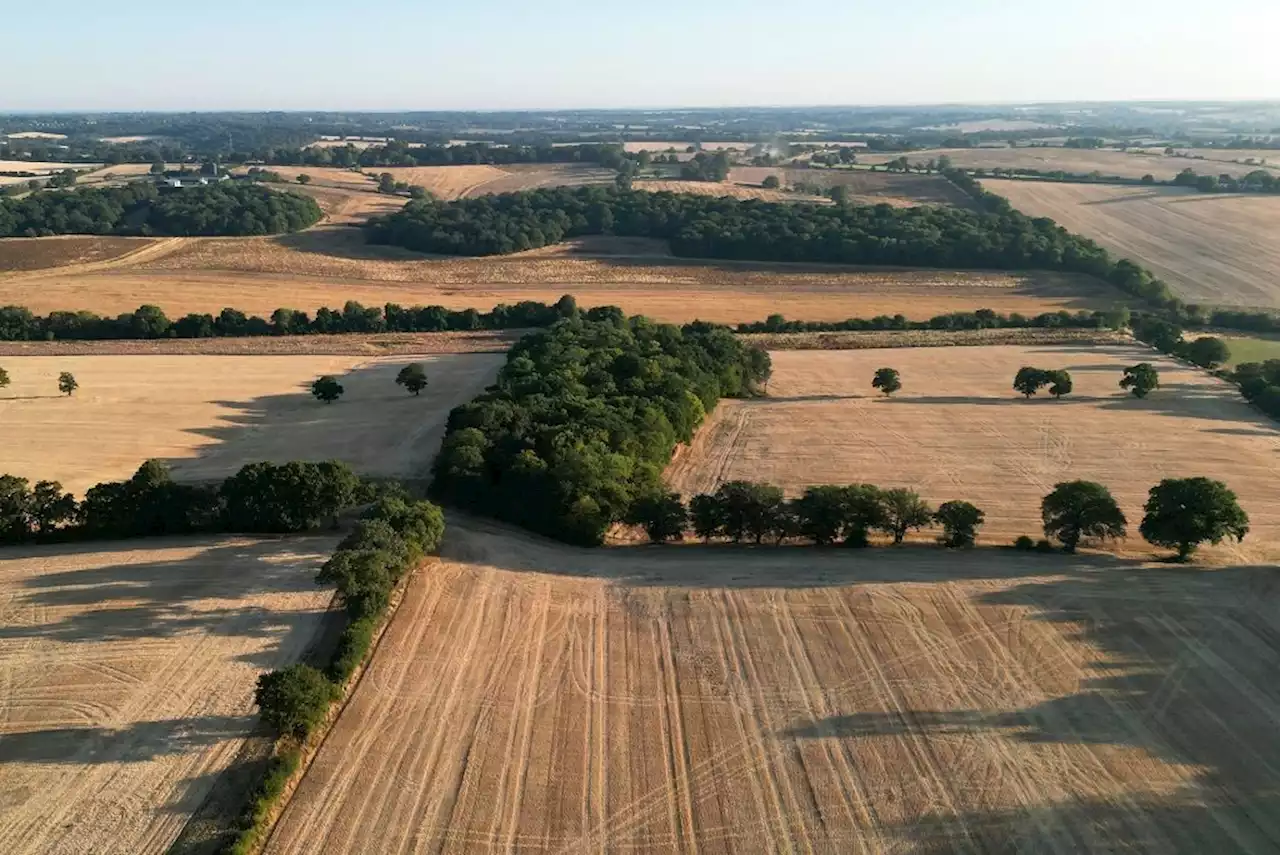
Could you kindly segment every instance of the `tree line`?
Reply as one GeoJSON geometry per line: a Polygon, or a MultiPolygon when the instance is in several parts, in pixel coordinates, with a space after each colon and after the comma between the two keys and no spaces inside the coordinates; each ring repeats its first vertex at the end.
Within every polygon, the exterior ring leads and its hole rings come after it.
{"type": "Polygon", "coordinates": [[[39,237],[66,234],[188,236],[243,236],[285,233],[307,228],[320,220],[322,213],[314,199],[297,194],[281,193],[250,183],[225,182],[164,193],[150,182],[134,182],[120,187],[84,188],[75,190],[34,192],[21,199],[0,199],[0,237],[39,237]]]}
{"type": "Polygon", "coordinates": [[[261,719],[278,737],[277,745],[239,818],[234,839],[226,851],[238,853],[252,852],[267,828],[273,808],[301,761],[301,746],[322,721],[368,655],[376,633],[389,608],[391,594],[398,582],[425,556],[436,552],[446,529],[441,509],[429,502],[413,500],[401,490],[392,488],[368,509],[315,577],[318,585],[334,586],[346,613],[347,625],[323,668],[303,662],[259,676],[254,695],[261,719]]]}
{"type": "Polygon", "coordinates": [[[1031,219],[1006,204],[1000,211],[978,212],[951,207],[819,206],[800,203],[777,203],[687,194],[653,193],[602,187],[561,187],[438,203],[426,201],[411,202],[404,210],[371,220],[367,227],[370,240],[426,252],[468,255],[503,254],[553,244],[575,236],[609,234],[666,239],[678,256],[770,261],[876,264],[942,268],[1041,269],[1079,272],[1109,278],[1117,265],[1100,246],[1066,231],[1047,219],[1031,219]]]}
{"type": "Polygon", "coordinates": [[[227,307],[217,315],[192,313],[171,321],[159,307],[150,304],[112,318],[85,311],[56,311],[42,317],[21,306],[0,306],[0,341],[91,340],[240,337],[354,333],[467,331],[548,327],[562,318],[574,316],[578,310],[575,299],[567,294],[553,304],[526,300],[514,305],[499,304],[489,311],[448,309],[441,306],[404,307],[391,302],[379,308],[348,300],[340,310],[321,307],[312,318],[307,312],[286,308],[276,309],[268,319],[227,307]]]}
{"type": "MultiPolygon", "coordinates": [[[[937,541],[948,548],[973,547],[986,514],[965,500],[946,501],[934,509],[913,490],[902,488],[885,489],[868,484],[810,486],[799,496],[788,500],[779,486],[736,479],[720,485],[715,492],[693,496],[686,506],[679,494],[659,490],[636,498],[623,521],[643,528],[653,544],[681,540],[690,532],[707,543],[716,540],[762,543],[806,542],[818,546],[869,547],[873,531],[900,545],[910,531],[938,526],[943,530],[937,541]]],[[[1180,560],[1189,557],[1202,542],[1218,543],[1229,537],[1241,541],[1249,531],[1248,517],[1227,485],[1202,477],[1164,480],[1150,489],[1139,533],[1154,545],[1175,549],[1180,560]]],[[[1127,520],[1108,488],[1092,481],[1060,482],[1040,503],[1045,540],[1039,547],[1052,549],[1052,540],[1071,553],[1084,541],[1126,537],[1127,520]]],[[[1020,549],[1037,548],[1035,541],[1024,535],[1013,544],[1020,549]]]]}
{"type": "Polygon", "coordinates": [[[403,141],[392,141],[385,144],[358,148],[353,145],[274,150],[261,159],[267,165],[296,165],[330,167],[393,167],[397,166],[506,165],[533,163],[569,164],[582,163],[617,169],[631,156],[626,153],[623,145],[614,143],[592,143],[561,145],[497,145],[481,142],[471,142],[449,145],[434,144],[412,145],[403,141]]]}
{"type": "Polygon", "coordinates": [[[158,460],[148,460],[126,481],[101,483],[88,489],[79,502],[56,481],[40,480],[32,487],[27,479],[11,475],[0,475],[0,544],[88,539],[125,538],[198,533],[293,533],[309,530],[334,519],[344,509],[369,499],[374,488],[364,483],[342,462],[252,463],[217,485],[174,482],[167,466],[158,460]]]}
{"type": "Polygon", "coordinates": [[[522,339],[512,350],[494,385],[474,400],[451,411],[443,444],[433,466],[432,496],[577,545],[600,545],[608,527],[622,519],[635,497],[656,491],[677,443],[686,443],[721,397],[753,396],[770,374],[769,354],[745,346],[726,328],[698,322],[681,327],[655,323],[643,317],[626,318],[619,309],[597,308],[522,339]]]}

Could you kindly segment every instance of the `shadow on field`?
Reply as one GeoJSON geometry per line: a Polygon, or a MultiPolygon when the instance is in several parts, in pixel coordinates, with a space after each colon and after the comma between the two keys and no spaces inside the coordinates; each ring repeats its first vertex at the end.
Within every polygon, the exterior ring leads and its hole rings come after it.
{"type": "Polygon", "coordinates": [[[0,738],[0,763],[67,764],[137,763],[150,761],[160,757],[179,754],[240,737],[254,729],[257,716],[211,716],[136,722],[120,728],[94,727],[75,727],[7,733],[0,738]]]}
{"type": "MultiPolygon", "coordinates": [[[[910,735],[915,737],[984,735],[1030,744],[1088,745],[1097,760],[1090,780],[1046,780],[1046,803],[1012,809],[942,811],[901,826],[896,832],[920,852],[1114,852],[1183,853],[1280,851],[1280,741],[1273,736],[1280,717],[1280,622],[1275,617],[1280,598],[1280,567],[1262,566],[1206,571],[1146,568],[1139,573],[1083,572],[1035,580],[973,597],[974,606],[1026,608],[1029,619],[1057,624],[1063,633],[1102,654],[1075,692],[1016,709],[880,710],[848,712],[790,726],[779,735],[790,739],[873,739],[910,735]],[[1143,761],[1105,750],[1102,746],[1135,749],[1166,766],[1160,778],[1178,777],[1169,766],[1185,769],[1186,782],[1168,793],[1128,792],[1111,775],[1109,763],[1131,764],[1143,761]],[[1110,799],[1096,795],[1114,782],[1119,791],[1110,799]]],[[[992,802],[1016,798],[1011,792],[1037,786],[1034,769],[1002,768],[994,751],[985,770],[999,776],[984,789],[992,802]]],[[[1037,663],[1018,663],[1033,670],[1037,663]]]]}
{"type": "Polygon", "coordinates": [[[256,667],[270,667],[280,646],[293,646],[298,633],[310,636],[315,630],[315,611],[280,612],[249,602],[264,595],[314,592],[314,574],[334,545],[333,537],[314,536],[274,540],[229,541],[206,538],[163,538],[136,540],[120,545],[90,542],[4,550],[4,559],[48,560],[81,552],[105,553],[209,546],[189,557],[172,560],[112,563],[99,567],[32,574],[14,587],[5,611],[14,618],[0,629],[0,645],[29,638],[45,642],[99,644],[120,641],[160,640],[188,634],[278,639],[268,649],[239,658],[256,667]]]}
{"type": "Polygon", "coordinates": [[[369,244],[365,240],[363,229],[358,225],[325,225],[298,232],[280,235],[271,239],[277,245],[294,251],[346,259],[368,261],[427,261],[441,257],[419,253],[399,247],[369,244]]]}

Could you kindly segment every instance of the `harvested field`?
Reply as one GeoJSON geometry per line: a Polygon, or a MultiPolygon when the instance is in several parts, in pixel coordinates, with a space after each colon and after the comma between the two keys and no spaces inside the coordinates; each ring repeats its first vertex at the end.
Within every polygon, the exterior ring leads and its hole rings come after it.
{"type": "Polygon", "coordinates": [[[10,139],[46,139],[50,140],[65,139],[66,135],[57,133],[34,131],[20,132],[3,134],[10,139]]]}
{"type": "Polygon", "coordinates": [[[684,193],[741,199],[752,199],[771,202],[805,202],[823,204],[830,204],[829,200],[821,197],[774,189],[768,189],[752,184],[673,180],[638,180],[632,183],[633,189],[654,192],[684,193]]]}
{"type": "Polygon", "coordinates": [[[914,489],[933,504],[952,499],[970,500],[987,513],[979,542],[1008,545],[1019,535],[1040,536],[1039,502],[1058,481],[1084,479],[1107,484],[1129,519],[1131,536],[1117,546],[1122,551],[1151,556],[1153,548],[1136,535],[1148,489],[1163,478],[1202,475],[1225,481],[1237,494],[1253,526],[1247,540],[1205,549],[1206,559],[1233,563],[1280,560],[1280,498],[1273,486],[1280,469],[1280,430],[1243,401],[1234,387],[1142,346],[996,346],[954,348],[943,356],[935,349],[776,352],[767,399],[724,402],[667,471],[672,488],[687,495],[710,491],[725,480],[768,480],[796,496],[809,484],[865,483],[914,489]],[[1022,365],[1069,370],[1074,380],[1074,394],[1058,401],[1043,395],[1026,401],[1011,389],[1013,375],[1022,365]],[[1161,389],[1142,401],[1117,388],[1124,366],[1151,361],[1160,371],[1161,389]],[[904,390],[888,400],[869,386],[875,369],[888,365],[901,371],[904,390]]]}
{"type": "Polygon", "coordinates": [[[275,238],[180,239],[133,266],[118,265],[109,270],[78,269],[0,276],[0,305],[16,302],[40,313],[71,308],[113,313],[132,311],[145,302],[159,305],[173,318],[192,311],[217,313],[226,305],[266,316],[281,305],[311,311],[323,305],[340,306],[346,301],[487,309],[499,303],[538,300],[551,302],[570,292],[585,306],[612,304],[666,321],[708,320],[730,323],[757,321],[779,311],[799,320],[830,320],[900,313],[912,319],[985,307],[1004,313],[1109,308],[1128,297],[1094,278],[1048,273],[930,271],[817,265],[663,259],[648,250],[633,257],[610,252],[596,257],[573,257],[568,253],[477,259],[433,259],[396,248],[364,245],[354,229],[316,229],[275,238]]]}
{"type": "Polygon", "coordinates": [[[506,353],[523,333],[519,330],[485,330],[470,332],[440,332],[363,334],[355,333],[290,336],[219,337],[214,338],[82,341],[73,340],[0,342],[0,356],[133,355],[286,356],[358,356],[425,355],[479,353],[506,353]]]}
{"type": "Polygon", "coordinates": [[[909,206],[921,204],[941,204],[964,208],[972,207],[972,200],[965,194],[940,175],[904,174],[852,169],[792,169],[772,167],[735,167],[731,173],[731,180],[759,184],[770,175],[776,176],[784,186],[790,187],[802,182],[828,189],[837,185],[847,187],[855,204],[876,204],[885,203],[897,206],[909,206]]]}
{"type": "Polygon", "coordinates": [[[451,518],[445,560],[415,578],[376,656],[266,847],[269,855],[380,852],[891,853],[1124,852],[1183,855],[1211,852],[1270,853],[1280,846],[1279,743],[1271,737],[1280,708],[1277,589],[1267,571],[1192,573],[1096,556],[1076,559],[987,551],[953,555],[929,546],[855,554],[842,550],[671,547],[575,550],[451,518]]]}
{"type": "Polygon", "coordinates": [[[102,167],[102,163],[73,163],[47,162],[20,160],[0,160],[0,173],[24,173],[19,175],[8,175],[0,174],[0,187],[7,184],[24,183],[30,180],[32,176],[45,176],[68,169],[77,170],[94,170],[102,167]]]}
{"type": "Polygon", "coordinates": [[[465,165],[418,167],[371,167],[365,170],[371,174],[391,173],[397,180],[424,187],[442,200],[449,200],[551,187],[613,184],[617,173],[613,170],[585,165],[553,164],[518,164],[499,167],[484,165],[465,165]]]}
{"type": "Polygon", "coordinates": [[[450,200],[462,198],[488,183],[508,178],[509,174],[502,169],[488,165],[459,165],[454,166],[420,167],[371,167],[368,171],[373,174],[388,172],[395,176],[396,180],[423,187],[441,199],[450,200]]]}
{"type": "Polygon", "coordinates": [[[0,571],[0,848],[14,855],[81,855],[88,853],[164,853],[258,727],[251,697],[258,674],[299,660],[316,635],[333,592],[315,586],[314,574],[336,545],[336,536],[263,540],[222,538],[155,539],[108,545],[86,544],[3,549],[0,571]]]}
{"type": "Polygon", "coordinates": [[[409,200],[403,196],[310,184],[289,186],[286,191],[308,196],[316,200],[325,214],[324,225],[360,225],[372,216],[394,213],[404,207],[409,200]]]}
{"type": "Polygon", "coordinates": [[[129,477],[146,458],[161,458],[172,465],[175,478],[197,480],[224,478],[248,462],[339,459],[366,475],[424,478],[440,441],[449,410],[475,396],[492,381],[505,357],[479,353],[420,357],[314,356],[25,356],[4,358],[13,384],[0,393],[0,473],[58,481],[76,494],[99,482],[129,477]],[[392,382],[400,367],[412,361],[423,361],[431,384],[421,397],[410,396],[392,382]],[[346,389],[342,399],[328,406],[312,398],[308,384],[321,374],[335,374],[346,389]],[[58,395],[56,379],[60,371],[73,372],[81,387],[72,398],[58,395]]]}
{"type": "Polygon", "coordinates": [[[0,275],[11,272],[37,270],[72,265],[90,264],[118,259],[138,250],[153,245],[157,241],[145,238],[84,236],[60,236],[39,238],[0,238],[0,275]]]}
{"type": "Polygon", "coordinates": [[[886,163],[905,154],[911,163],[924,163],[944,155],[950,157],[954,166],[967,169],[1033,169],[1087,174],[1096,171],[1108,176],[1138,178],[1151,173],[1157,180],[1170,180],[1184,169],[1190,167],[1201,173],[1243,175],[1259,167],[1241,164],[1217,163],[1136,152],[1131,153],[1114,150],[1095,150],[1049,147],[983,148],[925,150],[902,153],[859,153],[859,164],[873,165],[886,163]]]}
{"type": "Polygon", "coordinates": [[[772,350],[842,350],[888,348],[945,347],[1004,345],[1095,344],[1124,344],[1133,342],[1127,334],[1106,330],[1070,328],[1003,328],[999,329],[965,330],[849,331],[777,333],[747,333],[740,336],[752,346],[772,350]]]}
{"type": "MultiPolygon", "coordinates": [[[[288,182],[295,182],[297,177],[302,174],[310,176],[313,185],[376,192],[377,178],[350,169],[334,167],[292,166],[268,166],[263,168],[277,173],[288,182]]],[[[249,167],[238,167],[231,170],[231,173],[236,175],[247,174],[249,167]]]]}
{"type": "Polygon", "coordinates": [[[1280,309],[1280,242],[1275,239],[1280,213],[1280,196],[1255,194],[1206,194],[1180,188],[1153,188],[1013,181],[983,181],[983,185],[1029,215],[1050,217],[1066,228],[1091,238],[1117,254],[1142,264],[1167,281],[1176,294],[1188,302],[1280,309]]]}

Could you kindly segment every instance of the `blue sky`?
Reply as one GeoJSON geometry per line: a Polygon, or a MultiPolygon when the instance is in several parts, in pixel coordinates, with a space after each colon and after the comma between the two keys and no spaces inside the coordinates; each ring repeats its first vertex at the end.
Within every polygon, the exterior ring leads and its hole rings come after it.
{"type": "Polygon", "coordinates": [[[1280,62],[1275,55],[1274,34],[1280,27],[1280,0],[877,0],[819,0],[809,3],[768,3],[763,0],[666,0],[621,4],[562,0],[470,2],[310,0],[229,0],[201,6],[142,0],[119,4],[65,0],[55,8],[25,1],[5,10],[6,31],[23,37],[6,39],[0,110],[149,109],[484,109],[987,102],[1075,100],[1280,98],[1280,62]]]}

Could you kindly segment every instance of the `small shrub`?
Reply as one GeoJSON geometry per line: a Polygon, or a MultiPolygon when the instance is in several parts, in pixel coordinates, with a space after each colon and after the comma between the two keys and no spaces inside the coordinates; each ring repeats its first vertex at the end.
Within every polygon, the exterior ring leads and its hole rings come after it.
{"type": "Polygon", "coordinates": [[[1019,537],[1014,541],[1013,548],[1019,551],[1030,551],[1034,549],[1036,545],[1035,540],[1029,536],[1024,535],[1019,537]]]}
{"type": "Polygon", "coordinates": [[[1052,543],[1047,539],[1042,538],[1036,542],[1035,547],[1036,551],[1042,553],[1053,553],[1055,549],[1052,543]]]}
{"type": "Polygon", "coordinates": [[[306,664],[294,664],[284,669],[270,672],[259,676],[254,700],[259,706],[262,720],[276,730],[278,734],[291,736],[300,740],[305,738],[314,726],[323,719],[337,693],[336,687],[318,670],[306,664]]]}

